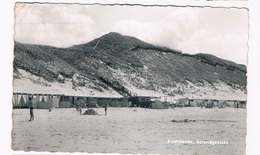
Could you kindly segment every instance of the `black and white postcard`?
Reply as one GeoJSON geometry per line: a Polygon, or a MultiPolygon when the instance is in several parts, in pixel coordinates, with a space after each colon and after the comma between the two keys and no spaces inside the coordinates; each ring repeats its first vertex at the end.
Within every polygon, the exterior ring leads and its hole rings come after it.
{"type": "Polygon", "coordinates": [[[242,155],[246,153],[247,115],[247,77],[249,25],[249,10],[245,7],[230,7],[167,5],[124,4],[114,3],[103,4],[95,3],[60,3],[16,2],[14,10],[14,40],[12,118],[12,150],[29,152],[94,153],[145,154],[242,155]]]}

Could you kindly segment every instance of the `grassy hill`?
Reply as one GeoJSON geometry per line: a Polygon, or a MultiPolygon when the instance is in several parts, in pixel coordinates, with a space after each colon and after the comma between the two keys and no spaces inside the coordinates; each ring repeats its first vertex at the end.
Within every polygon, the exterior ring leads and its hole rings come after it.
{"type": "Polygon", "coordinates": [[[47,46],[15,43],[14,52],[15,57],[14,62],[15,79],[19,79],[18,69],[22,69],[46,80],[51,83],[55,81],[61,83],[68,79],[74,79],[73,83],[75,87],[84,87],[92,85],[89,89],[94,89],[97,91],[112,89],[122,95],[132,95],[134,94],[141,95],[140,91],[151,91],[166,95],[176,96],[181,95],[196,95],[199,89],[204,88],[212,90],[208,92],[200,92],[200,94],[205,94],[206,97],[208,93],[214,94],[214,91],[221,91],[225,93],[234,93],[238,90],[246,95],[246,66],[242,65],[207,54],[202,54],[190,55],[165,47],[156,46],[142,41],[136,38],[112,32],[85,44],[77,45],[67,48],[58,48],[47,46]],[[230,91],[222,89],[220,84],[229,87],[230,91]],[[78,80],[75,80],[75,75],[77,75],[78,80]]]}

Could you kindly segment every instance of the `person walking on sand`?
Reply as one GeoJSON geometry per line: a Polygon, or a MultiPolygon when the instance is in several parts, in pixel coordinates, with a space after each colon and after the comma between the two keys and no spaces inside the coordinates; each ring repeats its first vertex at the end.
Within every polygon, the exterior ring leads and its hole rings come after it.
{"type": "Polygon", "coordinates": [[[28,121],[33,121],[34,119],[33,108],[33,104],[31,100],[32,100],[32,97],[29,97],[29,102],[30,116],[30,120],[28,121]]]}

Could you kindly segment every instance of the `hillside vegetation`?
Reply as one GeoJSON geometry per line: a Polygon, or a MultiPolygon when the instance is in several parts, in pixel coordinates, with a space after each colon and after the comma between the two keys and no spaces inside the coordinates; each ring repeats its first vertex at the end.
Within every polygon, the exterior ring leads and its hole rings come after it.
{"type": "Polygon", "coordinates": [[[74,87],[86,87],[91,90],[101,92],[105,90],[113,90],[124,96],[137,95],[144,95],[139,92],[157,92],[162,95],[179,96],[183,96],[198,95],[202,97],[209,95],[214,95],[218,91],[229,94],[240,92],[246,96],[246,66],[242,65],[207,54],[202,54],[190,55],[165,47],[156,46],[142,41],[136,38],[112,32],[85,44],[77,45],[67,48],[59,48],[40,45],[24,44],[16,42],[14,49],[14,79],[22,78],[19,74],[18,68],[24,70],[51,83],[53,82],[64,83],[70,78],[74,87]],[[205,89],[203,93],[201,88],[205,89]]]}

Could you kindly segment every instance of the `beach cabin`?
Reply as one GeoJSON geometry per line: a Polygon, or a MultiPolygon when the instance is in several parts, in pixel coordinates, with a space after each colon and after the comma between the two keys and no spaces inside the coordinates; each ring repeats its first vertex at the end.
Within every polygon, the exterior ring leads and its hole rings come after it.
{"type": "Polygon", "coordinates": [[[219,100],[218,103],[217,107],[220,108],[226,108],[227,106],[227,102],[224,100],[219,100]]]}
{"type": "Polygon", "coordinates": [[[175,107],[182,107],[180,108],[184,107],[188,107],[189,105],[189,99],[187,98],[178,98],[180,99],[176,99],[175,102],[175,107]]]}
{"type": "Polygon", "coordinates": [[[37,103],[37,107],[35,108],[40,109],[48,109],[52,108],[52,101],[51,97],[47,94],[40,94],[35,98],[33,98],[33,100],[35,99],[37,103]]]}
{"type": "Polygon", "coordinates": [[[245,101],[240,101],[239,105],[240,103],[240,108],[246,108],[246,106],[247,102],[245,101]]]}
{"type": "Polygon", "coordinates": [[[13,96],[13,101],[12,99],[13,103],[13,108],[27,108],[30,106],[27,104],[28,100],[28,94],[24,93],[14,93],[13,96]]]}
{"type": "Polygon", "coordinates": [[[126,97],[122,97],[124,98],[115,98],[113,103],[112,101],[112,103],[108,106],[115,107],[128,107],[128,98],[126,97]]]}
{"type": "Polygon", "coordinates": [[[125,97],[121,98],[98,98],[97,104],[100,106],[105,106],[103,105],[108,104],[109,107],[127,107],[128,105],[128,99],[125,97]]]}
{"type": "Polygon", "coordinates": [[[149,108],[154,109],[168,109],[170,104],[167,102],[162,102],[159,100],[155,100],[154,102],[150,104],[149,108]]]}
{"type": "Polygon", "coordinates": [[[52,108],[59,108],[60,96],[56,95],[58,96],[53,96],[52,101],[52,108]]]}
{"type": "Polygon", "coordinates": [[[246,101],[234,101],[234,107],[237,108],[246,108],[246,101]]]}
{"type": "Polygon", "coordinates": [[[214,106],[214,100],[210,99],[205,99],[205,108],[213,108],[214,106]]]}
{"type": "Polygon", "coordinates": [[[231,100],[225,100],[227,105],[227,107],[235,107],[235,102],[237,101],[231,100]]]}
{"type": "Polygon", "coordinates": [[[189,106],[192,107],[199,107],[204,106],[204,101],[205,103],[204,99],[189,99],[189,106]]]}
{"type": "Polygon", "coordinates": [[[74,97],[72,96],[68,96],[62,95],[60,100],[59,107],[60,108],[71,108],[74,104],[74,97]]]}
{"type": "Polygon", "coordinates": [[[33,95],[33,100],[32,98],[33,104],[35,100],[36,106],[35,108],[40,109],[46,109],[55,108],[59,108],[60,104],[60,95],[52,94],[37,94],[33,95]]]}
{"type": "Polygon", "coordinates": [[[161,102],[165,102],[172,103],[174,102],[175,98],[171,96],[161,96],[160,99],[161,102]]]}
{"type": "Polygon", "coordinates": [[[153,101],[155,97],[145,96],[133,96],[135,97],[130,97],[129,96],[128,101],[131,102],[131,106],[133,107],[137,106],[137,107],[141,106],[139,107],[149,107],[150,105],[151,104],[155,102],[153,101]]]}
{"type": "Polygon", "coordinates": [[[214,99],[212,100],[213,104],[213,107],[218,107],[219,105],[219,100],[214,99]]]}
{"type": "Polygon", "coordinates": [[[34,94],[18,93],[14,93],[13,96],[13,108],[29,108],[29,103],[28,105],[29,97],[32,97],[32,106],[37,109],[47,109],[55,107],[55,108],[59,108],[60,99],[60,95],[46,94],[34,94]]]}
{"type": "Polygon", "coordinates": [[[99,100],[97,98],[91,97],[87,97],[87,103],[89,108],[97,108],[98,106],[97,101],[99,100]]]}
{"type": "Polygon", "coordinates": [[[74,97],[74,102],[75,100],[74,105],[82,107],[86,107],[87,105],[87,97],[74,97]]]}

